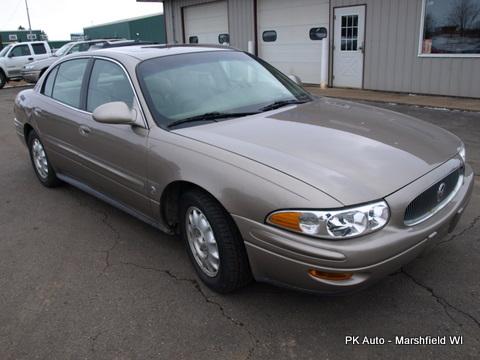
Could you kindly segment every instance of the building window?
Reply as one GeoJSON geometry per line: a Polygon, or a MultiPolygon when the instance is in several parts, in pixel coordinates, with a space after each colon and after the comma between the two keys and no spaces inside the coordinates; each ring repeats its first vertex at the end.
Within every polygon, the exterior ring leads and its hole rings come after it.
{"type": "Polygon", "coordinates": [[[480,56],[480,1],[476,0],[423,0],[423,13],[420,43],[419,50],[419,55],[430,56],[458,56],[462,57],[475,56],[480,56]]]}
{"type": "Polygon", "coordinates": [[[9,41],[17,41],[18,39],[17,35],[15,34],[9,34],[8,37],[9,41]]]}
{"type": "Polygon", "coordinates": [[[266,30],[268,31],[264,31],[262,35],[262,38],[264,42],[273,42],[277,40],[277,35],[276,31],[272,30],[266,30]]]}
{"type": "Polygon", "coordinates": [[[357,51],[358,47],[358,15],[348,15],[341,17],[341,51],[357,51]]]}
{"type": "Polygon", "coordinates": [[[37,38],[36,34],[31,33],[33,34],[28,33],[27,36],[27,40],[33,41],[31,40],[36,40],[37,38]]]}
{"type": "Polygon", "coordinates": [[[189,39],[189,43],[192,44],[198,44],[199,42],[198,36],[190,36],[189,39]]]}
{"type": "Polygon", "coordinates": [[[221,34],[218,36],[218,40],[219,44],[228,44],[230,41],[229,34],[224,33],[226,34],[221,34]]]}
{"type": "Polygon", "coordinates": [[[310,39],[314,41],[321,40],[327,37],[327,29],[324,27],[319,27],[315,28],[311,28],[309,32],[309,35],[310,39]]]}

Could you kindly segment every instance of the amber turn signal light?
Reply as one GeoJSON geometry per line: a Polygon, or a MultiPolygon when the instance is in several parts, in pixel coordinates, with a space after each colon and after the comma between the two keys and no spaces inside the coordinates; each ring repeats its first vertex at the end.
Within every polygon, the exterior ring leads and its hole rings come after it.
{"type": "Polygon", "coordinates": [[[312,269],[308,271],[309,275],[313,277],[325,280],[335,281],[339,281],[348,280],[352,278],[353,274],[351,273],[336,273],[324,272],[312,269]]]}
{"type": "Polygon", "coordinates": [[[291,230],[300,231],[299,223],[300,223],[300,212],[279,212],[271,215],[268,219],[270,223],[278,226],[283,228],[287,228],[291,230]]]}

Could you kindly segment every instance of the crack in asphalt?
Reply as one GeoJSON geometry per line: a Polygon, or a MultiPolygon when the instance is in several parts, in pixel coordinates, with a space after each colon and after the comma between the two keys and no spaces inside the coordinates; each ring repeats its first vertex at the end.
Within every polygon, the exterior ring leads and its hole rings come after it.
{"type": "Polygon", "coordinates": [[[407,272],[403,267],[401,270],[401,272],[414,283],[418,286],[424,289],[432,295],[435,299],[442,307],[447,316],[454,322],[458,325],[462,326],[462,323],[458,321],[450,314],[448,310],[452,309],[470,319],[480,328],[480,320],[476,318],[472,315],[448,302],[446,299],[435,293],[434,289],[424,284],[418,280],[411,274],[407,272]]]}
{"type": "Polygon", "coordinates": [[[155,271],[164,274],[168,276],[174,280],[180,282],[184,282],[192,285],[198,293],[202,296],[204,300],[207,304],[211,304],[218,308],[222,316],[232,323],[236,326],[246,331],[252,341],[252,345],[249,350],[245,359],[246,360],[250,359],[253,355],[260,342],[254,334],[247,328],[243,322],[228,315],[223,306],[219,303],[211,299],[202,289],[199,283],[196,279],[192,279],[180,277],[175,274],[171,271],[167,269],[162,269],[154,267],[140,265],[135,263],[129,262],[120,262],[124,265],[136,267],[140,269],[147,270],[155,271]]]}
{"type": "Polygon", "coordinates": [[[114,241],[112,245],[107,249],[102,251],[105,255],[105,265],[101,273],[102,274],[104,274],[107,269],[111,266],[110,260],[110,256],[111,252],[115,249],[118,244],[120,240],[120,233],[109,221],[108,222],[109,218],[107,211],[102,212],[103,215],[102,222],[105,226],[106,226],[113,232],[114,236],[114,241]]]}
{"type": "Polygon", "coordinates": [[[480,215],[473,219],[471,223],[460,232],[456,234],[454,234],[446,240],[440,242],[436,245],[438,246],[452,241],[458,237],[462,236],[463,235],[467,232],[474,228],[480,220],[480,215]]]}
{"type": "Polygon", "coordinates": [[[91,343],[90,351],[93,353],[95,352],[95,345],[96,341],[101,334],[102,334],[102,331],[100,331],[92,337],[90,337],[91,343]]]}

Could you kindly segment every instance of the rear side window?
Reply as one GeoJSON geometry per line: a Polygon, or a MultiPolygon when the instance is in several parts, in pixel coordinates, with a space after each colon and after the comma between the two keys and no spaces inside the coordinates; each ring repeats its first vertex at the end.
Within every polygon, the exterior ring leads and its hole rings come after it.
{"type": "Polygon", "coordinates": [[[125,73],[121,67],[114,63],[109,61],[96,59],[91,74],[88,88],[87,99],[87,111],[92,112],[99,106],[111,102],[120,101],[126,103],[131,109],[133,104],[134,94],[131,85],[125,73]]]}
{"type": "Polygon", "coordinates": [[[31,55],[30,49],[29,49],[28,45],[17,45],[19,46],[15,46],[11,51],[12,56],[15,57],[27,56],[31,55]]]}
{"type": "Polygon", "coordinates": [[[64,62],[59,67],[53,89],[52,98],[71,106],[78,108],[80,108],[81,90],[84,73],[89,60],[87,59],[78,59],[64,62]]]}
{"type": "Polygon", "coordinates": [[[32,44],[32,47],[35,54],[46,54],[47,52],[47,51],[44,44],[42,43],[38,43],[36,44],[32,44]]]}
{"type": "Polygon", "coordinates": [[[49,73],[44,85],[43,92],[44,95],[51,97],[56,76],[58,70],[58,66],[57,66],[49,73]]]}

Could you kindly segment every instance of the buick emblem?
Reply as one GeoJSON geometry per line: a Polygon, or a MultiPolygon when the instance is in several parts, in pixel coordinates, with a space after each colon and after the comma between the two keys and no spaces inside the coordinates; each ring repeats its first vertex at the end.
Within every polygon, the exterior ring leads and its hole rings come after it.
{"type": "Polygon", "coordinates": [[[446,187],[446,185],[443,181],[439,186],[437,192],[437,202],[440,203],[443,199],[445,195],[446,187]]]}

